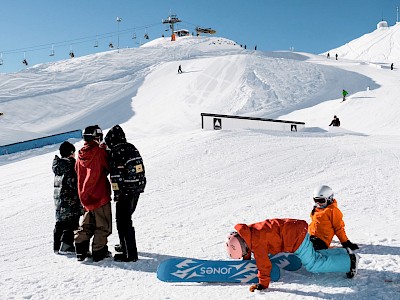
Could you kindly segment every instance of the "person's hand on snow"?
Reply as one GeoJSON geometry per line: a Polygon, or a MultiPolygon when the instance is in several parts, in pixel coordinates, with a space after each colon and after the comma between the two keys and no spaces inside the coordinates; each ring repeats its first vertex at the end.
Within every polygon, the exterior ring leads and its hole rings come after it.
{"type": "Polygon", "coordinates": [[[254,292],[256,290],[263,290],[267,288],[260,284],[255,284],[251,286],[250,286],[249,290],[251,291],[249,292],[254,292]]]}
{"type": "Polygon", "coordinates": [[[352,250],[356,250],[359,249],[358,245],[353,243],[349,240],[345,241],[347,242],[342,243],[342,247],[344,248],[348,248],[352,250]]]}

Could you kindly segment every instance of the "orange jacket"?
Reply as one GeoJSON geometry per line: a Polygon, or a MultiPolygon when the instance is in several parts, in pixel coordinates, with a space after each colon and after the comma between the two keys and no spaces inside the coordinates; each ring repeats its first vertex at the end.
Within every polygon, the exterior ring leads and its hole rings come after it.
{"type": "Polygon", "coordinates": [[[237,224],[235,228],[239,234],[245,241],[251,251],[254,255],[258,269],[258,273],[259,283],[266,288],[269,286],[270,280],[270,274],[272,266],[268,254],[276,254],[282,252],[287,252],[294,253],[299,247],[303,241],[307,233],[308,224],[305,220],[285,219],[267,219],[267,220],[250,225],[242,224],[237,224]]]}
{"type": "Polygon", "coordinates": [[[311,218],[311,223],[309,226],[309,231],[310,235],[315,236],[319,238],[327,244],[328,248],[335,234],[338,237],[341,243],[346,242],[348,239],[344,229],[345,225],[343,221],[343,215],[337,206],[337,202],[334,198],[333,203],[324,208],[320,208],[316,207],[313,213],[310,214],[311,218]]]}

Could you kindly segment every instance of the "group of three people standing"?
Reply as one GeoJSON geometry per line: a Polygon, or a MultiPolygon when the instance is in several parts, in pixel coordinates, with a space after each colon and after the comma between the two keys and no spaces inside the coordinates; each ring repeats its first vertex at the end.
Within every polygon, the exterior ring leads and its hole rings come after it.
{"type": "Polygon", "coordinates": [[[55,191],[54,196],[56,208],[56,225],[54,231],[54,249],[55,253],[75,252],[79,261],[85,260],[87,256],[92,256],[93,261],[99,261],[110,256],[107,244],[109,236],[112,232],[111,191],[111,183],[116,205],[116,223],[120,243],[114,248],[118,253],[113,256],[115,261],[136,261],[138,257],[135,233],[131,217],[136,208],[140,195],[144,190],[146,183],[145,171],[142,158],[136,147],[126,141],[125,133],[119,125],[112,127],[107,134],[103,143],[103,134],[99,125],[87,126],[83,132],[84,145],[78,152],[77,160],[75,162],[75,147],[67,141],[61,144],[60,149],[61,159],[57,155],[53,162],[53,170],[55,174],[55,191]],[[78,227],[79,219],[82,213],[81,205],[84,211],[81,222],[78,227]],[[93,237],[92,245],[90,253],[90,241],[93,237]]]}

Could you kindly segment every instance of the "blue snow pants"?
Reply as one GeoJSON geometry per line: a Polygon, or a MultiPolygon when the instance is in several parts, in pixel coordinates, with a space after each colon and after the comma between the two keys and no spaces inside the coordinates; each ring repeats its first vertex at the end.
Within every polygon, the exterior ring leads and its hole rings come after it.
{"type": "Polygon", "coordinates": [[[309,235],[308,232],[300,247],[293,253],[298,257],[299,257],[307,271],[314,273],[322,273],[339,272],[346,273],[350,271],[350,257],[345,248],[332,248],[321,250],[315,251],[309,235]]]}

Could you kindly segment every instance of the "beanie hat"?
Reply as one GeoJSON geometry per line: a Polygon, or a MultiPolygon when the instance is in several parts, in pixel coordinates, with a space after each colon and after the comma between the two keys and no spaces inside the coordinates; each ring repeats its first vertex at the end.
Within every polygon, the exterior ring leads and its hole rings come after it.
{"type": "Polygon", "coordinates": [[[68,157],[75,152],[75,148],[73,144],[72,144],[67,141],[66,141],[61,144],[59,149],[61,157],[65,158],[68,157]]]}

